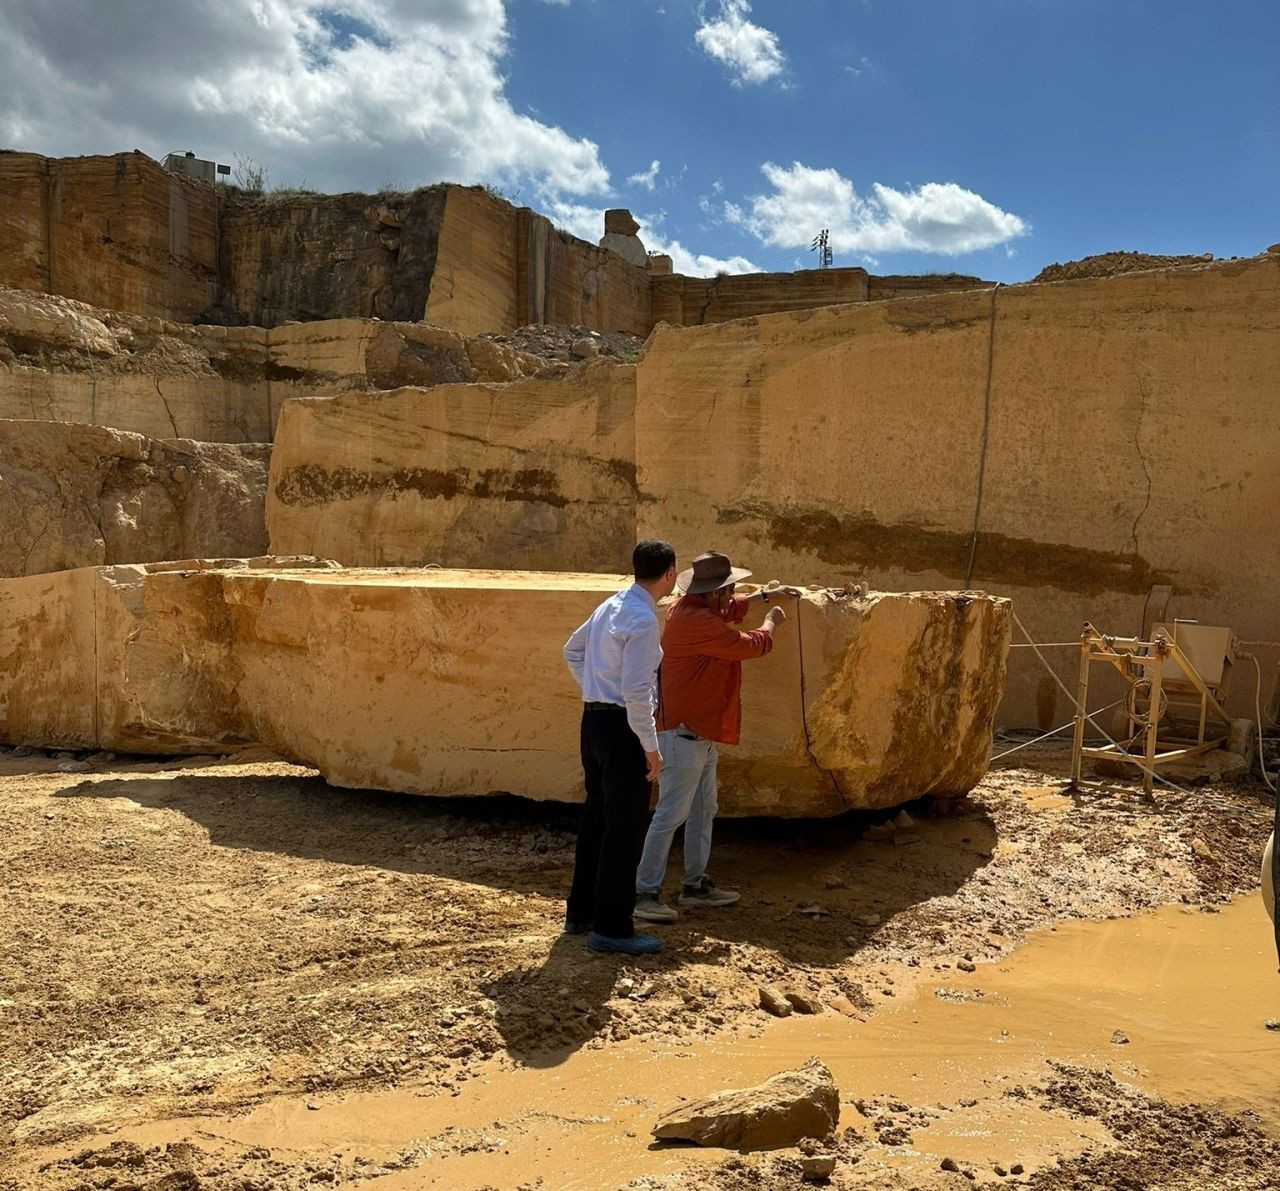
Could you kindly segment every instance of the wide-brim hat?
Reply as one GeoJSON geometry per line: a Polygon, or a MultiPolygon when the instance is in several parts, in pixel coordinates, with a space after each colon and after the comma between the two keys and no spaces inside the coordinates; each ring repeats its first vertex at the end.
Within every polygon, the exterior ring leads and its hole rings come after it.
{"type": "Polygon", "coordinates": [[[750,577],[752,572],[746,569],[732,566],[728,556],[718,552],[712,551],[696,557],[691,568],[681,572],[677,579],[677,586],[687,594],[692,595],[706,594],[750,577]]]}

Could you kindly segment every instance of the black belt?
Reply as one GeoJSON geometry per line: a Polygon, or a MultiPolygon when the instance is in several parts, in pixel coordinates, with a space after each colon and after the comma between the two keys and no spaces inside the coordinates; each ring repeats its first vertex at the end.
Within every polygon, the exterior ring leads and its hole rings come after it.
{"type": "Polygon", "coordinates": [[[584,701],[584,709],[590,711],[604,711],[625,712],[625,707],[608,702],[590,701],[584,701]]]}

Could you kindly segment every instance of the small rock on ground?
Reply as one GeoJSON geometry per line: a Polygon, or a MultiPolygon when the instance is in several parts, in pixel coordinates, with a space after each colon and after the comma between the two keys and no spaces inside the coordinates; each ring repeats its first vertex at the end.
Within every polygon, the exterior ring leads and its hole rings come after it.
{"type": "Polygon", "coordinates": [[[785,998],[796,1011],[802,1014],[819,1014],[822,1010],[822,1005],[819,1000],[800,990],[788,989],[783,994],[785,998]]]}
{"type": "Polygon", "coordinates": [[[800,1161],[803,1178],[809,1181],[823,1181],[829,1178],[834,1171],[836,1163],[836,1156],[829,1154],[815,1154],[801,1157],[800,1161]]]}
{"type": "Polygon", "coordinates": [[[771,1014],[778,1017],[786,1017],[792,1013],[794,1007],[787,997],[778,990],[770,986],[762,986],[759,990],[759,1004],[762,1009],[771,1014]]]}
{"type": "Polygon", "coordinates": [[[1216,856],[1205,841],[1199,837],[1194,837],[1191,841],[1190,845],[1191,849],[1196,856],[1207,861],[1212,861],[1216,860],[1216,856]]]}
{"type": "Polygon", "coordinates": [[[839,1013],[847,1017],[858,1019],[862,1016],[857,1008],[849,998],[843,995],[835,995],[829,1002],[830,1007],[839,1013]]]}
{"type": "Polygon", "coordinates": [[[825,1138],[835,1131],[839,1118],[839,1094],[828,1069],[819,1059],[811,1058],[802,1068],[777,1074],[755,1088],[726,1091],[678,1107],[661,1116],[651,1132],[658,1140],[688,1140],[700,1145],[755,1150],[794,1145],[804,1138],[825,1138]]]}

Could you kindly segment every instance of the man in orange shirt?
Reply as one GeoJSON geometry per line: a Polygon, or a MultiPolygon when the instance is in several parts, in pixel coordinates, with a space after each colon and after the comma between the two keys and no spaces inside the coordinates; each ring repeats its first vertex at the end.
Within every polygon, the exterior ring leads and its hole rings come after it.
{"type": "Polygon", "coordinates": [[[661,890],[674,833],[684,824],[684,870],[680,906],[726,906],[739,900],[740,893],[717,888],[706,874],[717,804],[717,743],[738,744],[741,728],[741,662],[764,656],[773,649],[773,633],[786,618],[782,607],[771,607],[759,628],[744,632],[732,627],[745,619],[751,602],[770,603],[777,595],[798,596],[796,588],[761,591],[750,597],[735,595],[735,584],[752,573],[732,566],[727,556],[713,551],[699,556],[676,582],[685,594],[669,609],[662,639],[663,658],[656,723],[663,767],[659,777],[659,799],[647,835],[637,875],[636,919],[658,923],[675,921],[679,913],[661,902],[661,890]]]}

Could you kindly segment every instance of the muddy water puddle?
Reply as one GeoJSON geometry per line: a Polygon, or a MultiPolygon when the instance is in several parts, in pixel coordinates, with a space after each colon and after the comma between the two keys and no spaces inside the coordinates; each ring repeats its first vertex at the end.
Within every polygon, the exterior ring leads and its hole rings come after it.
{"type": "Polygon", "coordinates": [[[174,1120],[123,1129],[113,1136],[146,1145],[201,1135],[271,1149],[276,1155],[329,1153],[405,1165],[370,1184],[390,1188],[515,1186],[540,1176],[551,1187],[600,1189],[721,1160],[723,1152],[650,1148],[649,1129],[656,1115],[684,1098],[750,1085],[816,1054],[829,1065],[842,1094],[842,1122],[876,1144],[876,1129],[855,1105],[863,1100],[876,1119],[905,1125],[908,1140],[875,1151],[891,1166],[936,1165],[942,1155],[970,1164],[1023,1164],[1027,1171],[1110,1140],[1101,1124],[1006,1093],[1045,1077],[1051,1060],[1109,1069],[1119,1078],[1161,1097],[1257,1111],[1267,1131],[1280,1136],[1280,1034],[1265,1030],[1264,1021],[1280,1015],[1280,985],[1268,925],[1255,895],[1212,913],[1175,906],[1135,919],[1065,925],[1036,937],[1000,963],[948,974],[862,1022],[833,1013],[771,1021],[759,1036],[679,1045],[652,1040],[577,1051],[540,1067],[495,1063],[453,1095],[422,1096],[406,1088],[349,1094],[339,1098],[277,1097],[242,1115],[174,1120]]]}

